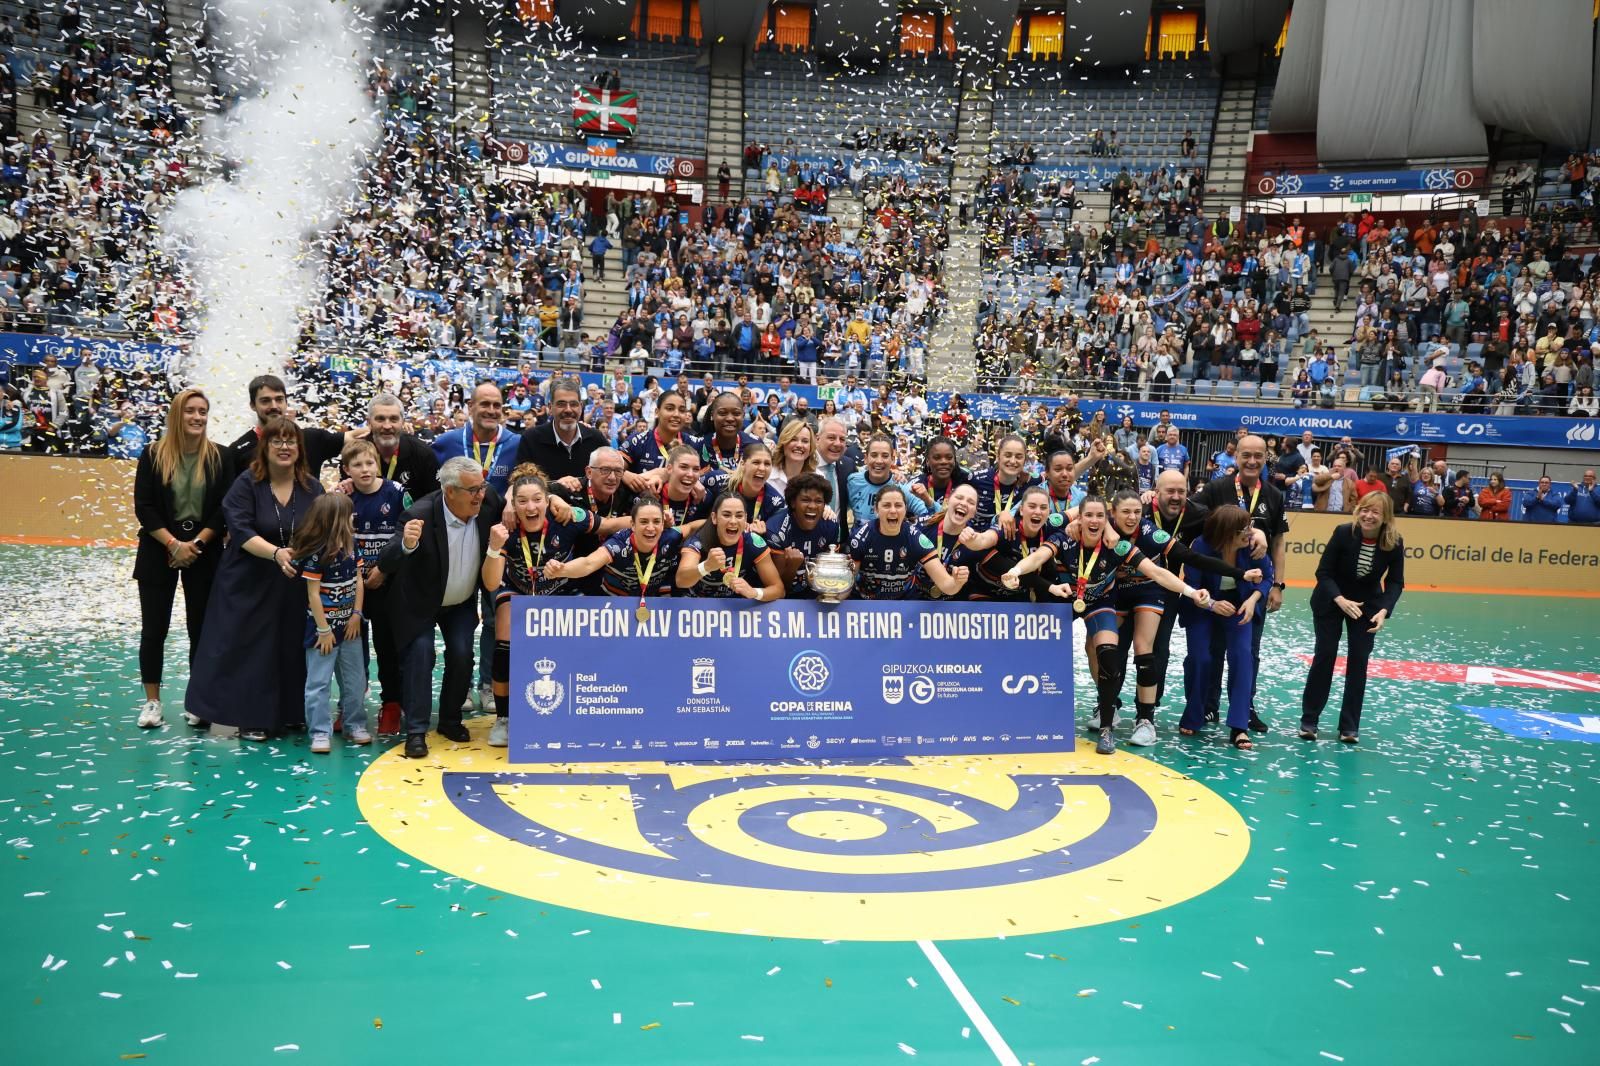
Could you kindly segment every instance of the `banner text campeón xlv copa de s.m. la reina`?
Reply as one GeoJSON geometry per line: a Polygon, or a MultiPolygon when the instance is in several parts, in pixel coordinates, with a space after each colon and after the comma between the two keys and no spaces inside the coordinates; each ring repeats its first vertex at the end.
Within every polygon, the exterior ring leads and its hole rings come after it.
{"type": "Polygon", "coordinates": [[[1069,751],[1073,742],[1071,618],[1066,604],[974,604],[781,601],[765,605],[743,600],[651,599],[648,619],[636,615],[637,601],[609,597],[514,598],[509,757],[514,761],[601,761],[619,759],[703,759],[852,758],[907,754],[1069,751]]]}

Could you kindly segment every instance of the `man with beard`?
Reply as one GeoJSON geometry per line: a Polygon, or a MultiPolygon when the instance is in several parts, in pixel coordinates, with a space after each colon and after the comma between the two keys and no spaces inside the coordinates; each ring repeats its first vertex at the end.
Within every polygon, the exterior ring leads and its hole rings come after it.
{"type": "Polygon", "coordinates": [[[603,432],[582,423],[583,389],[579,381],[570,377],[560,377],[551,381],[549,388],[550,419],[523,432],[516,454],[516,464],[534,463],[553,481],[570,492],[580,492],[587,468],[592,465],[594,453],[609,445],[603,432]]]}
{"type": "MultiPolygon", "coordinates": [[[[282,378],[268,374],[254,377],[248,384],[249,403],[257,418],[257,424],[227,446],[232,455],[233,468],[241,471],[248,468],[256,450],[263,427],[274,418],[288,417],[287,388],[282,378]]],[[[305,447],[305,459],[313,477],[320,477],[321,470],[327,462],[338,458],[348,437],[359,438],[367,436],[366,428],[348,434],[333,432],[313,426],[301,426],[305,447]]]]}
{"type": "MultiPolygon", "coordinates": [[[[1284,536],[1288,531],[1282,493],[1262,476],[1266,460],[1266,444],[1262,437],[1252,434],[1240,439],[1237,452],[1238,467],[1233,476],[1215,479],[1196,494],[1196,500],[1211,509],[1230,503],[1243,508],[1250,517],[1254,528],[1266,536],[1275,579],[1267,600],[1267,611],[1254,613],[1252,642],[1254,661],[1260,663],[1260,647],[1267,615],[1280,609],[1283,601],[1285,562],[1284,536]]],[[[1214,670],[1205,696],[1208,721],[1216,721],[1221,697],[1221,670],[1214,670]]],[[[1267,728],[1254,706],[1256,683],[1252,680],[1252,706],[1249,727],[1252,732],[1265,732],[1267,728]]],[[[1214,662],[1224,659],[1223,635],[1220,627],[1214,627],[1212,654],[1214,662]]]]}
{"type": "Polygon", "coordinates": [[[385,480],[398,482],[414,500],[438,490],[438,461],[429,445],[416,436],[402,431],[404,420],[403,407],[395,395],[381,391],[370,401],[368,420],[370,439],[378,450],[380,473],[385,480]]]}
{"type": "MultiPolygon", "coordinates": [[[[1164,533],[1187,547],[1200,535],[1211,508],[1189,497],[1188,481],[1180,471],[1170,468],[1157,476],[1153,496],[1147,505],[1144,521],[1152,531],[1164,533]]],[[[1178,614],[1179,601],[1176,594],[1164,590],[1165,606],[1149,659],[1146,663],[1135,662],[1135,672],[1157,688],[1155,702],[1159,705],[1163,697],[1170,658],[1170,641],[1178,614]]],[[[1258,559],[1266,556],[1268,540],[1258,528],[1252,532],[1252,557],[1258,559]]],[[[1125,661],[1132,644],[1133,626],[1124,626],[1120,633],[1118,651],[1125,661]]],[[[1176,573],[1182,569],[1164,555],[1155,559],[1157,563],[1176,573]]]]}
{"type": "MultiPolygon", "coordinates": [[[[465,456],[474,462],[485,480],[503,501],[509,493],[509,480],[520,446],[520,436],[503,426],[504,397],[501,388],[492,380],[483,380],[473,389],[469,401],[469,423],[459,429],[450,429],[435,439],[431,446],[435,456],[442,464],[453,458],[465,456]]],[[[483,711],[493,707],[491,669],[495,646],[494,623],[495,607],[491,590],[483,589],[480,593],[480,605],[485,622],[479,645],[478,710],[483,711]]]]}

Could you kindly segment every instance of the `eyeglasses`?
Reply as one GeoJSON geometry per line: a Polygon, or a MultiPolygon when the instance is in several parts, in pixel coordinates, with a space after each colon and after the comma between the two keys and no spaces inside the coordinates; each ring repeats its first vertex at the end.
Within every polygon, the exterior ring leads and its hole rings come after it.
{"type": "Polygon", "coordinates": [[[475,497],[484,495],[489,487],[486,482],[471,487],[461,486],[446,486],[452,490],[475,497]]]}
{"type": "Polygon", "coordinates": [[[590,467],[591,472],[596,475],[613,476],[621,476],[624,472],[624,468],[614,467],[590,467]]]}

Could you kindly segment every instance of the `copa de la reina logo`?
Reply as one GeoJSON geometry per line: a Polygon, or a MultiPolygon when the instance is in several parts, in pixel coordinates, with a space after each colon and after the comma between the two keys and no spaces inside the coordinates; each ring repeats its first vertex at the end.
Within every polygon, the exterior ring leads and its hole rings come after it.
{"type": "MultiPolygon", "coordinates": [[[[1042,932],[1120,920],[1169,906],[1210,890],[1236,871],[1248,851],[1248,829],[1229,803],[1186,775],[1126,752],[1107,758],[1069,753],[916,757],[840,765],[619,763],[575,765],[509,764],[477,743],[439,750],[423,765],[390,751],[368,767],[357,794],[364,817],[387,841],[428,864],[503,891],[578,910],[684,928],[780,937],[871,940],[982,938],[1042,932]]],[[[812,736],[795,736],[795,748],[812,747],[812,736]]]]}

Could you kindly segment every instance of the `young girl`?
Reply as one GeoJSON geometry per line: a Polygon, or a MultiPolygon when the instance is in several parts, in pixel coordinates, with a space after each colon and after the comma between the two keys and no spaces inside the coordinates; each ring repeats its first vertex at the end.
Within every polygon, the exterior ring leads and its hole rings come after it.
{"type": "Polygon", "coordinates": [[[704,527],[683,545],[675,580],[677,587],[692,596],[718,598],[736,596],[761,601],[783,598],[784,586],[765,540],[747,527],[744,501],[735,493],[725,491],[715,499],[704,527]]]}
{"type": "Polygon", "coordinates": [[[333,676],[338,675],[340,709],[346,740],[355,745],[371,744],[365,707],[366,667],[361,639],[363,596],[361,565],[355,551],[352,501],[340,492],[318,496],[291,542],[290,553],[306,582],[308,609],[305,640],[306,656],[305,713],[313,754],[330,752],[332,727],[329,698],[333,676]]]}
{"type": "Polygon", "coordinates": [[[1253,747],[1248,727],[1252,716],[1251,692],[1257,665],[1254,657],[1251,622],[1256,612],[1265,609],[1265,602],[1275,578],[1269,555],[1258,562],[1250,559],[1251,520],[1243,508],[1225,504],[1213,510],[1206,520],[1203,533],[1190,548],[1197,555],[1211,555],[1234,564],[1247,578],[1255,573],[1260,579],[1253,582],[1199,569],[1192,562],[1185,566],[1185,577],[1198,588],[1215,593],[1208,609],[1204,604],[1183,605],[1181,616],[1186,628],[1189,653],[1185,663],[1186,706],[1178,731],[1192,737],[1205,723],[1205,697],[1211,677],[1224,666],[1212,653],[1212,628],[1222,626],[1229,683],[1227,722],[1232,746],[1243,750],[1253,747]]]}

